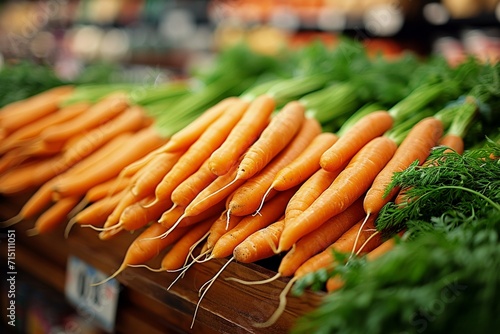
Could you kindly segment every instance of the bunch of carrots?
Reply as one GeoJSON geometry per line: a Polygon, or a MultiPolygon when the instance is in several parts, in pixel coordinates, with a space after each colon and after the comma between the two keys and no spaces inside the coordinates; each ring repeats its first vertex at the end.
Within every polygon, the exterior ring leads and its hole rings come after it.
{"type": "MultiPolygon", "coordinates": [[[[390,108],[382,109],[376,104],[361,105],[360,101],[352,101],[350,108],[332,116],[344,119],[336,132],[326,130],[318,115],[325,115],[338,100],[338,95],[330,94],[340,86],[321,77],[303,77],[288,80],[283,91],[283,82],[258,85],[247,94],[229,96],[220,99],[179,130],[167,137],[159,135],[154,126],[155,122],[140,106],[134,105],[121,93],[110,94],[93,104],[83,103],[60,108],[55,98],[46,99],[56,103],[51,111],[15,129],[3,126],[12,105],[4,108],[0,117],[2,133],[2,164],[10,154],[13,159],[4,171],[0,185],[2,194],[12,194],[30,187],[39,187],[22,209],[8,224],[39,215],[32,233],[44,233],[70,216],[67,232],[76,225],[95,229],[103,241],[112,239],[124,231],[140,231],[124,255],[123,263],[110,278],[114,277],[130,266],[145,266],[162,253],[161,267],[155,271],[186,271],[193,265],[213,259],[228,259],[220,271],[202,288],[200,300],[225,267],[233,261],[251,263],[283,253],[276,276],[268,279],[288,278],[288,284],[280,298],[280,306],[269,320],[255,326],[269,326],[276,321],[286,304],[286,296],[292,284],[309,273],[336,265],[333,251],[374,258],[391,248],[394,239],[384,240],[375,225],[377,214],[387,202],[397,200],[398,188],[386,193],[392,174],[401,171],[417,160],[423,164],[433,147],[443,144],[461,153],[467,131],[477,120],[480,101],[475,96],[437,109],[432,105],[449,89],[448,82],[422,84],[390,108]],[[10,152],[28,150],[50,150],[50,159],[10,152]],[[30,137],[13,140],[20,131],[30,132],[30,137]],[[80,112],[83,116],[59,117],[55,115],[80,112]],[[102,117],[104,111],[111,113],[105,123],[102,117]],[[28,130],[32,124],[41,124],[37,130],[28,130]],[[124,128],[119,132],[111,125],[116,123],[124,128]],[[296,88],[297,82],[310,84],[296,88]],[[133,114],[137,121],[130,121],[133,114]]],[[[342,283],[332,278],[327,285],[329,292],[339,288],[342,283]]],[[[58,91],[62,97],[71,92],[71,86],[58,91]]],[[[260,284],[270,281],[247,282],[232,278],[242,284],[260,284]]],[[[18,104],[30,105],[30,99],[18,104]]]]}

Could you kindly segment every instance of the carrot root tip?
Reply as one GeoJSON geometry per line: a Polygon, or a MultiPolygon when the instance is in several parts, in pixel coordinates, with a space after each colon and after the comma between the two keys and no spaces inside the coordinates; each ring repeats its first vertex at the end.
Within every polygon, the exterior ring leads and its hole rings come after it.
{"type": "Polygon", "coordinates": [[[24,219],[23,215],[19,214],[7,220],[0,223],[0,227],[3,228],[11,226],[20,222],[24,219]]]}

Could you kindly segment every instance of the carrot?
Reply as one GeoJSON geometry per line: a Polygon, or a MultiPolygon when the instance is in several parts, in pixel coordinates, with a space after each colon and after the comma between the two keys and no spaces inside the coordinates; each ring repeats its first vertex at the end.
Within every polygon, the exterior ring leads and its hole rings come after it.
{"type": "Polygon", "coordinates": [[[273,181],[272,188],[281,191],[286,190],[303,182],[316,172],[320,167],[320,158],[324,151],[336,142],[338,138],[336,135],[330,132],[323,132],[314,138],[308,147],[295,159],[291,163],[281,170],[278,173],[273,181]]]}
{"type": "Polygon", "coordinates": [[[464,151],[465,146],[463,138],[461,136],[453,134],[445,134],[439,141],[439,145],[448,147],[452,150],[460,154],[462,154],[464,151]]]}
{"type": "Polygon", "coordinates": [[[185,233],[172,247],[164,256],[161,262],[161,268],[166,271],[180,269],[186,262],[193,247],[197,245],[199,241],[206,237],[208,231],[216,218],[212,216],[196,224],[188,229],[185,233]]]}
{"type": "Polygon", "coordinates": [[[177,152],[173,153],[161,153],[137,173],[137,177],[134,177],[133,183],[131,186],[130,192],[137,197],[145,197],[145,195],[153,194],[157,185],[168,171],[170,171],[182,154],[182,152],[177,152]]]}
{"type": "Polygon", "coordinates": [[[63,124],[53,126],[46,129],[40,134],[41,139],[46,142],[64,142],[75,135],[94,128],[103,123],[113,118],[125,110],[128,106],[127,97],[121,93],[109,95],[91,106],[87,111],[87,112],[63,124]]]}
{"type": "Polygon", "coordinates": [[[190,204],[199,193],[218,177],[209,169],[208,158],[199,169],[190,176],[178,185],[173,191],[171,195],[172,202],[177,206],[186,206],[190,204]]]}
{"type": "Polygon", "coordinates": [[[325,286],[328,293],[329,292],[330,293],[339,289],[344,286],[344,282],[339,276],[335,275],[328,279],[325,286]]]}
{"type": "Polygon", "coordinates": [[[376,215],[370,217],[362,229],[362,225],[365,221],[363,219],[354,225],[332,244],[323,251],[310,258],[306,261],[295,271],[294,276],[297,277],[302,277],[307,274],[318,270],[324,268],[330,269],[335,264],[334,251],[342,253],[353,253],[357,254],[362,253],[367,253],[381,244],[381,239],[380,234],[377,234],[375,238],[370,239],[376,230],[374,225],[375,217],[376,215]]]}
{"type": "Polygon", "coordinates": [[[271,185],[277,174],[281,170],[301,154],[321,131],[319,123],[315,119],[309,118],[303,122],[301,127],[289,144],[272,160],[263,168],[259,174],[253,177],[248,180],[234,192],[231,200],[228,205],[229,213],[235,215],[246,215],[258,212],[269,193],[265,193],[270,189],[271,185]]]}
{"type": "MultiPolygon", "coordinates": [[[[209,169],[216,175],[222,175],[228,172],[232,165],[237,162],[239,158],[254,142],[268,124],[271,115],[275,108],[276,104],[272,97],[265,95],[261,95],[252,101],[243,116],[233,128],[221,146],[213,152],[209,159],[209,169]]],[[[297,108],[293,109],[288,109],[292,112],[296,112],[304,114],[303,110],[297,108]]],[[[294,131],[292,128],[290,131],[294,131]]]]}
{"type": "Polygon", "coordinates": [[[35,121],[20,128],[4,140],[1,142],[0,153],[4,153],[12,149],[26,144],[28,141],[33,140],[47,127],[62,123],[81,114],[89,108],[90,104],[86,102],[82,102],[59,109],[58,111],[41,119],[35,121]]]}
{"type": "Polygon", "coordinates": [[[169,198],[152,206],[146,208],[144,205],[149,199],[143,199],[145,200],[136,203],[126,208],[122,213],[118,224],[125,230],[130,231],[136,230],[141,227],[152,221],[157,221],[165,210],[167,208],[172,204],[169,198]]]}
{"type": "MultiPolygon", "coordinates": [[[[335,266],[334,251],[345,253],[355,251],[357,255],[361,252],[366,253],[379,245],[381,241],[380,236],[377,232],[373,233],[374,227],[374,215],[367,221],[366,227],[363,227],[365,220],[360,221],[349,229],[345,233],[326,249],[310,258],[297,268],[292,279],[289,280],[279,297],[279,306],[266,322],[253,324],[256,327],[266,327],[271,326],[275,322],[285,309],[287,301],[286,296],[295,282],[306,275],[324,268],[329,269],[335,266]],[[361,241],[360,245],[356,246],[357,241],[361,241]]],[[[278,274],[271,278],[257,283],[268,282],[281,276],[279,272],[278,274]]],[[[246,282],[236,279],[232,279],[244,283],[246,282]]],[[[254,281],[248,284],[255,284],[254,281]]]]}
{"type": "Polygon", "coordinates": [[[2,223],[1,225],[4,227],[10,226],[19,222],[26,219],[31,219],[40,214],[46,208],[52,203],[52,189],[53,179],[44,184],[25,202],[20,211],[17,215],[2,223]]]}
{"type": "Polygon", "coordinates": [[[94,202],[73,216],[72,219],[71,224],[75,224],[93,226],[98,227],[103,226],[107,218],[111,213],[118,203],[122,197],[124,191],[122,190],[121,192],[117,192],[110,196],[104,197],[94,202]]]}
{"type": "Polygon", "coordinates": [[[216,221],[214,221],[210,229],[208,234],[206,243],[205,250],[211,251],[216,243],[220,238],[223,235],[228,231],[235,227],[244,217],[240,217],[236,216],[229,219],[226,218],[226,211],[224,211],[219,217],[216,221]]]}
{"type": "Polygon", "coordinates": [[[19,152],[20,156],[26,157],[45,157],[52,156],[59,153],[63,151],[65,143],[63,142],[45,142],[39,139],[36,139],[26,145],[21,146],[19,152]]]}
{"type": "Polygon", "coordinates": [[[134,239],[127,249],[126,253],[119,268],[106,279],[93,285],[99,285],[115,277],[125,270],[127,266],[143,264],[157,256],[160,252],[170,245],[176,242],[188,229],[187,227],[178,229],[164,238],[158,238],[165,232],[166,228],[159,224],[154,223],[141,232],[136,239],[134,239]]]}
{"type": "Polygon", "coordinates": [[[38,158],[29,159],[32,157],[23,154],[23,150],[20,146],[7,152],[2,156],[0,158],[0,175],[7,173],[11,170],[19,167],[26,163],[32,162],[38,158]]]}
{"type": "Polygon", "coordinates": [[[175,228],[178,226],[182,227],[192,225],[196,223],[213,215],[219,215],[224,210],[225,202],[221,201],[203,211],[198,213],[195,215],[185,215],[185,207],[177,207],[170,211],[165,212],[158,221],[165,227],[175,228]]]}
{"type": "Polygon", "coordinates": [[[232,229],[226,232],[217,242],[211,251],[210,258],[221,258],[226,257],[232,254],[236,246],[238,245],[250,235],[256,231],[269,225],[279,219],[283,215],[287,203],[295,191],[295,187],[291,189],[280,193],[264,205],[261,211],[261,215],[251,215],[244,218],[232,229]]]}
{"type": "MultiPolygon", "coordinates": [[[[302,123],[297,121],[297,117],[287,117],[297,115],[294,113],[288,112],[288,110],[301,110],[305,112],[304,108],[299,102],[293,101],[286,104],[279,114],[274,117],[258,139],[249,149],[244,155],[243,159],[239,164],[238,171],[236,179],[248,179],[259,172],[290,142],[298,130],[302,123]],[[278,115],[284,115],[279,118],[278,115]]],[[[308,118],[309,122],[313,122],[314,118],[308,118]]]]}
{"type": "Polygon", "coordinates": [[[247,263],[252,263],[275,255],[275,251],[278,246],[279,236],[280,236],[284,226],[284,219],[281,219],[251,234],[242,242],[234,248],[233,255],[238,262],[247,263]]]}
{"type": "Polygon", "coordinates": [[[63,198],[57,202],[49,208],[36,220],[35,225],[32,229],[27,231],[28,235],[34,235],[47,233],[53,230],[58,226],[66,221],[67,217],[70,212],[74,207],[81,199],[78,195],[74,197],[69,197],[63,198]]]}
{"type": "Polygon", "coordinates": [[[372,261],[393,249],[396,243],[396,242],[395,238],[390,238],[381,243],[380,245],[372,250],[366,254],[366,258],[368,261],[372,261]]]}
{"type": "Polygon", "coordinates": [[[17,194],[34,189],[46,182],[58,174],[59,170],[57,164],[59,160],[57,156],[54,158],[39,160],[31,164],[27,164],[12,170],[4,174],[0,178],[0,193],[7,195],[12,195],[17,194]]]}
{"type": "Polygon", "coordinates": [[[245,182],[245,180],[235,180],[238,169],[238,165],[234,165],[229,172],[221,176],[219,176],[200,192],[189,204],[186,208],[185,213],[187,215],[194,215],[207,209],[216,203],[228,198],[229,195],[245,182]]]}
{"type": "Polygon", "coordinates": [[[401,171],[405,169],[412,163],[417,160],[422,163],[426,160],[431,150],[438,142],[443,132],[443,126],[441,121],[433,117],[426,117],[413,126],[400,145],[394,155],[373,181],[373,183],[367,193],[364,200],[364,209],[367,215],[379,212],[381,208],[395,196],[399,190],[397,186],[387,194],[385,194],[386,189],[392,178],[393,173],[401,171]]]}
{"type": "Polygon", "coordinates": [[[73,92],[74,87],[70,85],[61,86],[50,89],[31,97],[13,107],[9,112],[3,112],[0,121],[0,128],[2,133],[10,134],[17,130],[58,110],[59,108],[59,103],[66,97],[73,92]]]}
{"type": "Polygon", "coordinates": [[[236,97],[229,97],[224,99],[212,107],[208,109],[191,123],[170,137],[172,138],[162,148],[163,152],[182,151],[187,150],[193,143],[197,141],[204,132],[220,117],[225,113],[227,113],[240,99],[236,97]]]}
{"type": "Polygon", "coordinates": [[[345,163],[349,161],[359,150],[371,140],[381,135],[393,126],[393,117],[386,111],[374,111],[363,117],[353,125],[328,149],[323,154],[320,160],[320,164],[322,168],[329,171],[333,171],[339,168],[345,163]]]}
{"type": "Polygon", "coordinates": [[[248,103],[239,99],[236,103],[232,104],[225,114],[212,123],[210,127],[206,129],[197,141],[193,143],[169,172],[165,176],[156,189],[156,200],[160,200],[167,197],[170,197],[174,189],[183,181],[192,174],[198,170],[203,163],[212,153],[216,149],[222,144],[226,137],[234,126],[242,116],[248,107],[248,103]]]}
{"type": "Polygon", "coordinates": [[[116,177],[96,185],[88,190],[85,195],[85,200],[89,203],[95,202],[109,196],[111,196],[121,191],[127,187],[131,182],[130,178],[120,178],[116,177]]]}
{"type": "Polygon", "coordinates": [[[371,141],[366,145],[354,156],[345,169],[343,169],[330,186],[299,216],[287,222],[280,239],[278,251],[289,250],[294,243],[309,232],[319,227],[328,219],[343,211],[365,193],[370,186],[377,175],[384,167],[391,158],[396,150],[397,146],[392,140],[386,137],[377,137],[371,141]]]}
{"type": "Polygon", "coordinates": [[[126,132],[135,132],[147,125],[150,124],[150,120],[146,118],[144,110],[138,106],[134,106],[129,108],[115,118],[108,121],[97,127],[92,129],[75,142],[70,144],[66,149],[64,153],[63,157],[69,164],[73,161],[79,161],[93,152],[119,134],[126,132]]]}
{"type": "Polygon", "coordinates": [[[298,240],[293,248],[285,254],[285,256],[281,259],[278,271],[282,276],[292,276],[299,266],[311,257],[325,249],[334,242],[350,228],[364,217],[362,197],[361,197],[344,211],[332,217],[319,227],[298,240]]]}
{"type": "Polygon", "coordinates": [[[340,169],[334,172],[330,172],[320,169],[303,183],[292,197],[287,205],[285,212],[285,223],[292,220],[297,217],[303,212],[329,187],[340,172],[340,169]]]}
{"type": "Polygon", "coordinates": [[[65,197],[78,194],[85,194],[89,189],[98,184],[113,178],[117,176],[122,168],[127,165],[136,160],[158,147],[165,142],[163,138],[159,137],[157,133],[153,127],[149,127],[140,131],[131,138],[129,143],[134,145],[127,145],[118,150],[109,161],[105,161],[84,172],[78,174],[78,177],[64,178],[64,182],[61,180],[55,184],[54,189],[55,193],[61,196],[65,197]]]}

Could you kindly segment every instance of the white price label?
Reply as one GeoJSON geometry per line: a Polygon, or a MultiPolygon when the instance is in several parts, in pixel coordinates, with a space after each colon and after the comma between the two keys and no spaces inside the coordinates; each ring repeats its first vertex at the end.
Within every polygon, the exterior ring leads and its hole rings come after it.
{"type": "Polygon", "coordinates": [[[119,282],[115,279],[108,280],[101,284],[93,285],[93,284],[104,281],[108,276],[94,268],[75,256],[68,257],[65,292],[67,298],[73,305],[84,319],[97,325],[107,331],[112,332],[114,329],[119,293],[119,282]]]}

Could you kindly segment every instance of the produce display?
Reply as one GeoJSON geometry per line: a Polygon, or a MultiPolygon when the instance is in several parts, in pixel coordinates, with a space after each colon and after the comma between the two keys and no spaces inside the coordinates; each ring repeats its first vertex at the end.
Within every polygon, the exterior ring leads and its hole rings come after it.
{"type": "Polygon", "coordinates": [[[36,221],[29,235],[47,234],[66,223],[66,237],[77,227],[94,229],[101,242],[109,242],[123,233],[134,232],[136,236],[123,257],[122,265],[108,279],[116,277],[130,266],[157,271],[179,271],[178,280],[191,267],[213,259],[227,259],[220,271],[200,288],[197,308],[212,284],[231,262],[252,263],[275,257],[275,276],[259,282],[232,278],[233,284],[263,284],[282,277],[288,280],[275,313],[266,322],[253,324],[257,328],[272,326],[285,307],[288,294],[313,289],[325,292],[324,303],[317,310],[298,320],[292,332],[440,332],[457,329],[491,330],[498,325],[500,275],[498,259],[498,241],[500,209],[500,67],[495,63],[483,63],[473,57],[454,67],[438,56],[421,59],[410,53],[391,60],[367,54],[362,44],[343,38],[333,49],[317,44],[271,56],[260,55],[240,46],[221,52],[212,69],[160,85],[61,83],[5,105],[0,112],[0,193],[6,197],[31,194],[17,215],[1,224],[6,227],[27,219],[36,221]],[[431,305],[449,290],[456,297],[432,315],[431,305]],[[150,262],[161,257],[161,267],[151,269],[150,262]]]}

